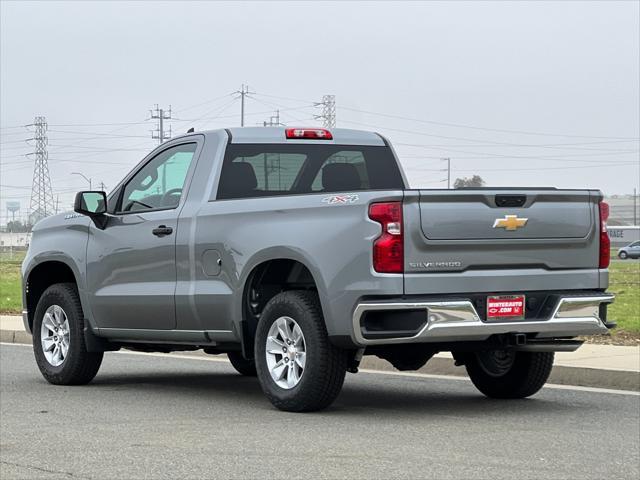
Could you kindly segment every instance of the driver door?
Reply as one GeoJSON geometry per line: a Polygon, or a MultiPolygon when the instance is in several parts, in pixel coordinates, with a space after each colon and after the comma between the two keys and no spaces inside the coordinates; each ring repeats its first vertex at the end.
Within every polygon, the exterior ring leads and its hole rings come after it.
{"type": "Polygon", "coordinates": [[[87,283],[93,317],[99,329],[130,329],[163,330],[176,328],[175,303],[176,273],[175,255],[178,215],[186,194],[186,185],[195,163],[194,159],[198,144],[192,140],[188,143],[169,146],[155,155],[122,185],[115,209],[104,230],[91,226],[87,254],[87,283]]]}

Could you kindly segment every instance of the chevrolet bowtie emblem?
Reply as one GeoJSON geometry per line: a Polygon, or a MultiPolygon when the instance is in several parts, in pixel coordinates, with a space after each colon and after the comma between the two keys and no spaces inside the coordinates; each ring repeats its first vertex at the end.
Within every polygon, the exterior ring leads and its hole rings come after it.
{"type": "Polygon", "coordinates": [[[528,220],[527,218],[518,218],[517,215],[507,215],[501,219],[497,219],[494,221],[493,228],[503,228],[508,231],[514,231],[520,228],[525,226],[528,220]]]}

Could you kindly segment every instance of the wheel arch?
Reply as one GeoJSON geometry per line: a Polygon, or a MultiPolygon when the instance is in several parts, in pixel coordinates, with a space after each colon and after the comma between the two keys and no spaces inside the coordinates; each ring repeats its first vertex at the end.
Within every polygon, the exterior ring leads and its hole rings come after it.
{"type": "Polygon", "coordinates": [[[35,312],[38,302],[45,290],[52,285],[59,283],[73,283],[78,287],[78,277],[74,269],[66,262],[60,259],[48,260],[33,265],[25,276],[24,281],[24,305],[27,315],[29,330],[32,331],[35,312]]]}
{"type": "Polygon", "coordinates": [[[319,271],[313,263],[300,254],[279,251],[277,255],[264,254],[256,257],[251,263],[251,267],[246,269],[247,273],[242,284],[242,291],[240,296],[239,315],[235,318],[240,318],[239,328],[242,344],[242,351],[245,358],[252,358],[255,333],[260,314],[267,302],[277,294],[283,291],[297,289],[317,291],[323,312],[328,311],[323,306],[323,300],[326,296],[326,289],[322,281],[319,271]]]}
{"type": "Polygon", "coordinates": [[[24,276],[23,301],[26,313],[29,331],[33,331],[35,313],[38,302],[45,290],[54,284],[63,283],[72,283],[76,285],[84,318],[84,331],[85,345],[88,352],[99,352],[119,349],[103,339],[96,336],[91,323],[87,301],[84,297],[84,291],[82,283],[83,278],[74,263],[63,257],[56,258],[36,263],[27,269],[24,276]]]}

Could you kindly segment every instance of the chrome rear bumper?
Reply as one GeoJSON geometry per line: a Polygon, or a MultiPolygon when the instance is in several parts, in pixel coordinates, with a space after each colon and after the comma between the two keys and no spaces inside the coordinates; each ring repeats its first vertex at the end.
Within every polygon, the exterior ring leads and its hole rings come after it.
{"type": "Polygon", "coordinates": [[[465,300],[411,302],[368,302],[358,304],[353,315],[353,331],[356,342],[361,345],[466,341],[482,341],[495,334],[516,333],[537,333],[536,338],[569,337],[584,335],[602,334],[608,331],[599,313],[600,305],[610,303],[615,299],[611,294],[561,297],[549,319],[533,320],[519,320],[504,322],[483,322],[471,301],[465,300]],[[394,311],[411,310],[425,310],[426,323],[418,333],[412,336],[380,339],[367,339],[362,335],[361,320],[365,312],[382,310],[394,311]]]}

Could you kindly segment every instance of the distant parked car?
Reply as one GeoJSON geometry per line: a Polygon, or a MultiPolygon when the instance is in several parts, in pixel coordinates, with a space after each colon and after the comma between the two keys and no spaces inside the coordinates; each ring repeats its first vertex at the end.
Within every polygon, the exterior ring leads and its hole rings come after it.
{"type": "Polygon", "coordinates": [[[620,259],[635,258],[640,258],[640,241],[636,241],[626,246],[621,248],[620,248],[618,252],[618,256],[620,259]]]}

